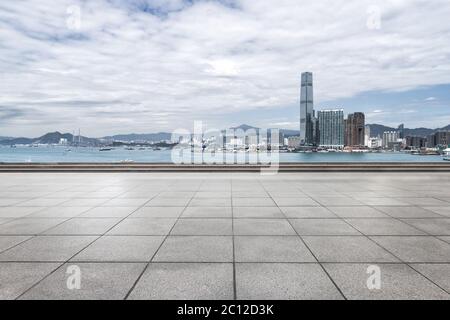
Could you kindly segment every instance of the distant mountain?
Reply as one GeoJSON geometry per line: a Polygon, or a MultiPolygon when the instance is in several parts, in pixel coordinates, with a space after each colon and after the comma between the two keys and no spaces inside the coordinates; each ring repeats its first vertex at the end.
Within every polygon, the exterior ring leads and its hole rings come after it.
{"type": "MultiPolygon", "coordinates": [[[[420,127],[422,128],[404,128],[404,135],[407,136],[420,136],[425,137],[434,133],[438,131],[443,131],[450,130],[450,125],[445,126],[447,127],[432,129],[426,128],[420,127]]],[[[383,135],[383,132],[388,131],[397,131],[398,129],[399,128],[388,127],[383,125],[377,124],[367,124],[370,128],[370,133],[372,137],[381,136],[383,135]]]]}
{"type": "Polygon", "coordinates": [[[300,133],[299,130],[282,129],[280,129],[280,133],[284,135],[285,137],[298,136],[299,136],[300,133]]]}
{"type": "MultiPolygon", "coordinates": [[[[37,138],[23,138],[25,137],[0,140],[0,145],[8,145],[31,144],[58,144],[60,141],[60,139],[67,139],[68,143],[74,141],[74,137],[72,134],[68,133],[63,134],[59,132],[51,132],[37,138]]],[[[99,140],[92,138],[85,137],[81,136],[80,141],[81,139],[81,144],[94,145],[100,145],[99,140]]],[[[76,135],[75,140],[78,141],[79,137],[76,135]]]]}
{"type": "MultiPolygon", "coordinates": [[[[86,145],[97,146],[114,141],[131,142],[156,142],[168,140],[171,140],[173,134],[166,132],[158,132],[160,133],[137,134],[124,134],[109,136],[98,138],[81,137],[81,144],[86,145]]],[[[28,138],[24,137],[14,138],[0,136],[0,145],[38,144],[58,144],[61,138],[67,139],[68,143],[78,142],[78,136],[74,136],[69,133],[51,132],[37,138],[28,138]]],[[[425,128],[404,129],[405,136],[421,136],[425,137],[437,131],[441,131],[450,130],[450,124],[442,128],[433,129],[425,128]]],[[[382,136],[383,132],[388,131],[396,131],[399,129],[378,124],[368,124],[371,132],[371,136],[382,136]]],[[[298,130],[280,129],[280,133],[284,134],[285,137],[298,136],[299,132],[298,130]]],[[[245,124],[239,125],[241,126],[229,128],[232,129],[240,129],[244,131],[255,129],[261,129],[245,124]]]]}
{"type": "Polygon", "coordinates": [[[127,141],[125,142],[137,141],[156,142],[164,140],[170,140],[172,135],[171,133],[163,132],[158,132],[160,133],[138,134],[124,134],[109,136],[101,138],[102,140],[113,141],[127,141]]]}
{"type": "Polygon", "coordinates": [[[234,127],[229,128],[232,129],[241,130],[245,131],[253,129],[258,130],[261,128],[254,127],[246,124],[241,124],[240,126],[234,127]]]}
{"type": "MultiPolygon", "coordinates": [[[[299,130],[281,129],[279,129],[281,134],[282,134],[287,137],[294,136],[298,136],[299,134],[299,130]]],[[[251,130],[251,129],[260,130],[260,128],[254,127],[246,124],[242,124],[242,125],[236,127],[232,127],[229,129],[236,129],[236,130],[240,129],[244,131],[251,130]]]]}

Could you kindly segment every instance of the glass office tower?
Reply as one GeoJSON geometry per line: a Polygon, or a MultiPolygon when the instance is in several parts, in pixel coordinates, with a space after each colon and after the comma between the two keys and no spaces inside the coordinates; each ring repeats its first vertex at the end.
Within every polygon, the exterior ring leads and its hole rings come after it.
{"type": "Polygon", "coordinates": [[[314,126],[313,93],[313,78],[311,72],[306,72],[301,74],[300,110],[300,140],[301,144],[306,145],[310,145],[315,144],[314,137],[314,126]]]}

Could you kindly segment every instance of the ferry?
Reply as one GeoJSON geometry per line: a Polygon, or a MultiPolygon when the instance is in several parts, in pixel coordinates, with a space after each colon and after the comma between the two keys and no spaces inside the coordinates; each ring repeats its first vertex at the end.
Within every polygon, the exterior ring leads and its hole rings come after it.
{"type": "Polygon", "coordinates": [[[107,147],[103,147],[98,150],[100,151],[110,151],[114,149],[107,147]]]}
{"type": "Polygon", "coordinates": [[[450,161],[450,148],[445,148],[447,149],[443,150],[444,154],[444,156],[443,160],[446,161],[450,161]]]}

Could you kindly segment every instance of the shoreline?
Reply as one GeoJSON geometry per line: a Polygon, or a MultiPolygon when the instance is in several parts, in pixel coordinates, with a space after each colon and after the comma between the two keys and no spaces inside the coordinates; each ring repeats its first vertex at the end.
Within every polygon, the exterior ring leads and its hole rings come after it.
{"type": "Polygon", "coordinates": [[[348,162],[344,163],[336,162],[306,163],[301,163],[287,162],[276,164],[272,167],[270,165],[252,164],[188,164],[158,163],[65,163],[0,163],[0,172],[99,172],[262,172],[266,171],[271,172],[378,172],[450,172],[450,162],[441,161],[443,162],[411,162],[407,163],[389,162],[348,162]]]}

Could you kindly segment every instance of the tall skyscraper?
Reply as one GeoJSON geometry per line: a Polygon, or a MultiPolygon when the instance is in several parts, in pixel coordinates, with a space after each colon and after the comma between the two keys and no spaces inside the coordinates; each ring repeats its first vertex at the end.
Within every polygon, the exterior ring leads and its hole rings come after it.
{"type": "Polygon", "coordinates": [[[318,112],[319,132],[319,145],[323,147],[334,148],[340,149],[344,147],[344,112],[341,108],[337,110],[324,110],[318,112]]]}
{"type": "Polygon", "coordinates": [[[366,146],[370,146],[370,142],[371,134],[370,127],[369,125],[365,125],[364,144],[366,146]]]}
{"type": "Polygon", "coordinates": [[[401,139],[405,138],[404,133],[404,124],[401,124],[399,125],[397,130],[399,134],[399,138],[401,139]]]}
{"type": "Polygon", "coordinates": [[[311,72],[305,72],[301,75],[300,110],[300,138],[301,144],[308,145],[315,144],[314,137],[314,120],[313,97],[313,77],[311,72]]]}
{"type": "Polygon", "coordinates": [[[365,117],[364,113],[358,112],[351,114],[349,114],[345,123],[345,140],[344,142],[346,146],[363,146],[365,143],[364,135],[365,133],[365,117]]]}

